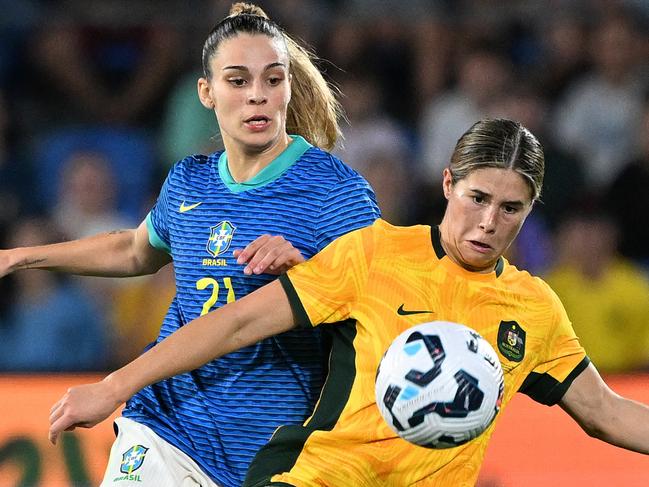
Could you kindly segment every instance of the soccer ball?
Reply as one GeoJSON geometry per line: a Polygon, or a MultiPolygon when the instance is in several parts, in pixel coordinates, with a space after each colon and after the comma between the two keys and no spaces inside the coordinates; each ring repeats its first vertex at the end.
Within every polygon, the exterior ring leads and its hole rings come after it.
{"type": "Polygon", "coordinates": [[[461,324],[439,321],[417,325],[405,331],[394,340],[385,353],[378,368],[375,385],[376,402],[385,421],[399,436],[414,444],[430,448],[440,449],[458,446],[475,438],[488,428],[498,413],[503,398],[504,386],[503,372],[497,355],[491,345],[474,330],[461,324]]]}

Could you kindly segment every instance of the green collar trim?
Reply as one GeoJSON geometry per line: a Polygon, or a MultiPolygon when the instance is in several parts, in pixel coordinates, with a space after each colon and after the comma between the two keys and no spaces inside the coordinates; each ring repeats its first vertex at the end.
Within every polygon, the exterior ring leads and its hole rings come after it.
{"type": "Polygon", "coordinates": [[[236,182],[233,178],[229,170],[227,159],[227,155],[225,151],[220,155],[218,162],[219,173],[222,180],[228,189],[234,193],[238,193],[263,186],[277,179],[301,157],[312,145],[299,135],[290,135],[292,141],[282,153],[269,164],[253,177],[249,180],[244,182],[236,182]]]}

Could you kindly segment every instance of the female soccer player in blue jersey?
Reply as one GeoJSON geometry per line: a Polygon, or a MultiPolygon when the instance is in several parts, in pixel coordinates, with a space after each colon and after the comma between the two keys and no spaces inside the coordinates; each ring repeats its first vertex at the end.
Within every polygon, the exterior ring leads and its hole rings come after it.
{"type": "MultiPolygon", "coordinates": [[[[177,292],[161,328],[156,344],[189,321],[247,294],[273,279],[269,272],[278,273],[318,252],[338,236],[371,223],[379,216],[373,192],[365,180],[333,156],[317,147],[332,148],[338,134],[338,103],[309,56],[257,7],[239,3],[211,32],[203,48],[204,76],[197,81],[201,104],[215,112],[226,151],[206,156],[189,156],[172,167],[154,207],[139,228],[43,247],[16,249],[0,252],[0,275],[22,268],[40,268],[87,275],[130,276],[153,273],[173,259],[177,292]]],[[[259,342],[198,369],[147,387],[130,400],[117,424],[118,432],[102,486],[137,478],[142,486],[218,485],[222,487],[239,486],[254,455],[280,424],[301,424],[313,409],[322,385],[324,348],[319,334],[295,331],[259,342]]]]}

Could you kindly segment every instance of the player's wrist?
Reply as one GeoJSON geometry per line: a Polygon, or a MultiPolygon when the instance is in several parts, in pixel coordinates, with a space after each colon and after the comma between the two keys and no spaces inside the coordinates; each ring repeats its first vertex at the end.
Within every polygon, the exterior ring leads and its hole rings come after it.
{"type": "Polygon", "coordinates": [[[131,391],[129,387],[128,381],[126,381],[120,369],[106,376],[102,381],[107,387],[109,396],[115,400],[119,404],[125,403],[137,391],[131,391]]]}

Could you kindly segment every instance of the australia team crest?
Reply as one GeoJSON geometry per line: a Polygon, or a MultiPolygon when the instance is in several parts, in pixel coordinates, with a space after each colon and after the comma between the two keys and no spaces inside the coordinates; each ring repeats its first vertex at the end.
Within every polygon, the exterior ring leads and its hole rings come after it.
{"type": "Polygon", "coordinates": [[[214,257],[215,257],[227,251],[230,246],[236,228],[228,221],[223,221],[209,228],[211,232],[207,244],[207,251],[214,257]]]}
{"type": "Polygon", "coordinates": [[[515,321],[501,321],[498,332],[498,347],[503,356],[514,362],[521,362],[525,354],[526,331],[515,321]]]}

